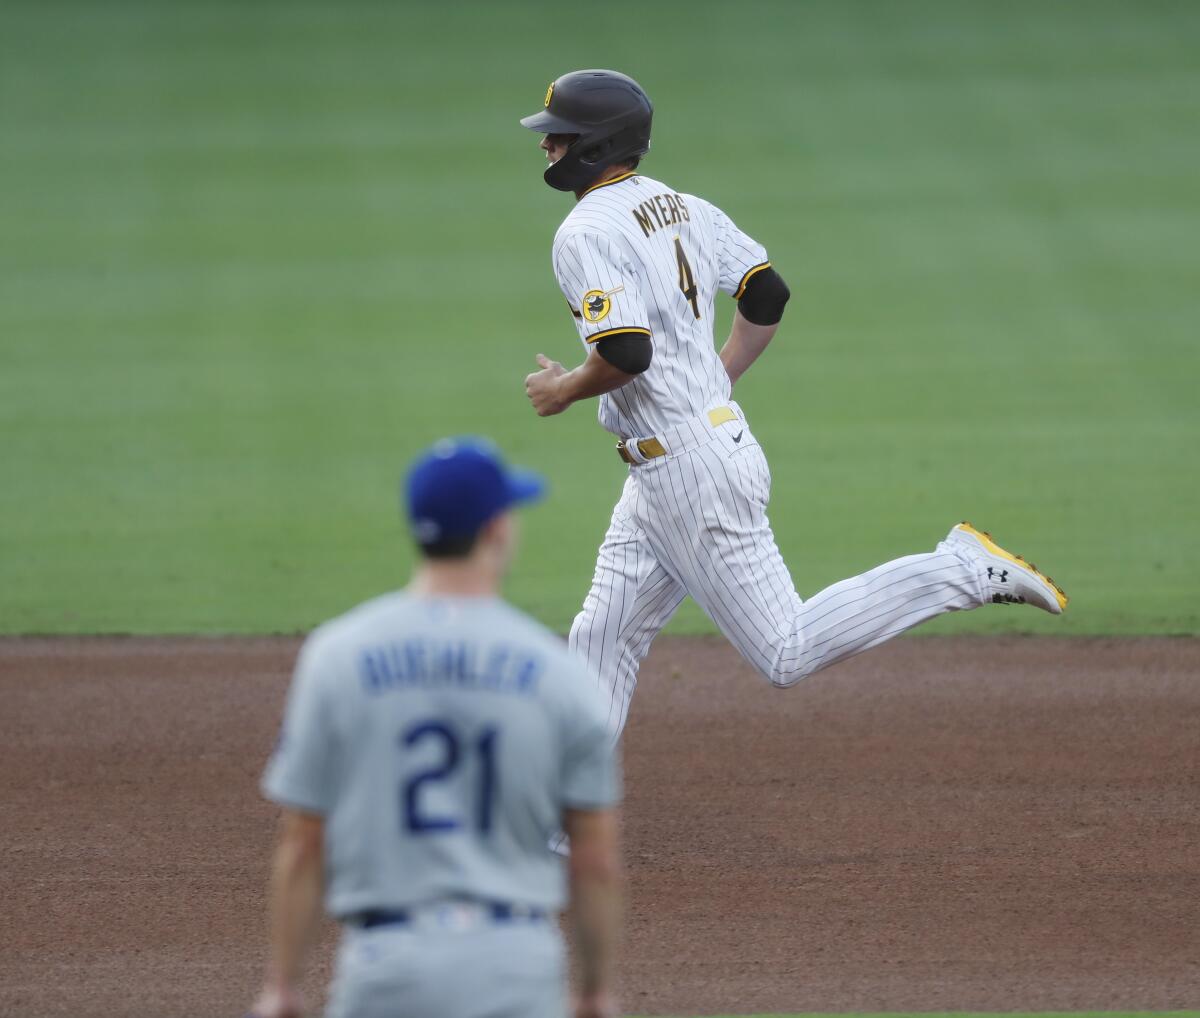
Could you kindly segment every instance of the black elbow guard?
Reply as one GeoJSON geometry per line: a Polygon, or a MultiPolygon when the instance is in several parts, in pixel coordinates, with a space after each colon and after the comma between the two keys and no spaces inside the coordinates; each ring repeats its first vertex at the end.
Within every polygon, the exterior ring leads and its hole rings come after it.
{"type": "Polygon", "coordinates": [[[651,363],[653,351],[650,337],[641,331],[631,331],[611,334],[599,340],[596,345],[597,351],[604,360],[617,369],[631,375],[636,375],[645,371],[651,363]]]}
{"type": "Polygon", "coordinates": [[[790,297],[790,292],[785,282],[773,268],[769,267],[754,274],[747,282],[742,296],[738,302],[738,308],[744,318],[752,324],[764,326],[777,324],[782,318],[785,305],[790,297]]]}

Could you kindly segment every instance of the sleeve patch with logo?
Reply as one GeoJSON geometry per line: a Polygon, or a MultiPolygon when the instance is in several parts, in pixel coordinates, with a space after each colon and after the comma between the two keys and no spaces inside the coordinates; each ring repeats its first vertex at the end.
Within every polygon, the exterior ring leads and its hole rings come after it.
{"type": "Polygon", "coordinates": [[[623,291],[624,285],[606,291],[595,289],[587,291],[583,296],[581,310],[582,317],[588,322],[594,324],[603,321],[610,313],[612,306],[612,296],[623,291]]]}

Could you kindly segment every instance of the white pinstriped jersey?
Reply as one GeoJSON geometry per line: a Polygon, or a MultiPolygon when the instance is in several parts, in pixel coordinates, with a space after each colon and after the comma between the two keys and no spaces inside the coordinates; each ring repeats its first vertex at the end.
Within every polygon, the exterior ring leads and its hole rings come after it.
{"type": "Polygon", "coordinates": [[[653,436],[730,399],[730,381],[714,347],[713,312],[717,291],[739,298],[750,276],[769,265],[765,248],[745,234],[717,207],[698,197],[679,194],[661,182],[630,172],[589,189],[560,226],[552,246],[555,276],[575,318],[585,346],[620,331],[636,330],[650,335],[654,354],[649,368],[624,386],[599,398],[599,421],[605,429],[623,438],[653,436]]]}

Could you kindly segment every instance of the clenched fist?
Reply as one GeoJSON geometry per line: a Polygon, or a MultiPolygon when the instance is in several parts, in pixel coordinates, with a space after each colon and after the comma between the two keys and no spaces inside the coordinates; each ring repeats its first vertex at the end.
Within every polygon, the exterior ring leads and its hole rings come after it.
{"type": "Polygon", "coordinates": [[[561,413],[570,405],[570,401],[563,396],[560,379],[567,373],[561,363],[549,359],[543,354],[539,353],[535,358],[541,370],[527,376],[525,380],[526,393],[537,415],[545,417],[561,413]]]}

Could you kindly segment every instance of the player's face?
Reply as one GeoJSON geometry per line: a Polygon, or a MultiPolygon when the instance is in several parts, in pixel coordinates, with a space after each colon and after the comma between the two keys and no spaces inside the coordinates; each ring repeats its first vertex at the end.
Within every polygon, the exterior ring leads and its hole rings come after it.
{"type": "Polygon", "coordinates": [[[566,134],[549,134],[544,137],[539,146],[546,154],[548,162],[552,164],[557,162],[566,152],[571,142],[575,139],[576,135],[566,134]]]}

